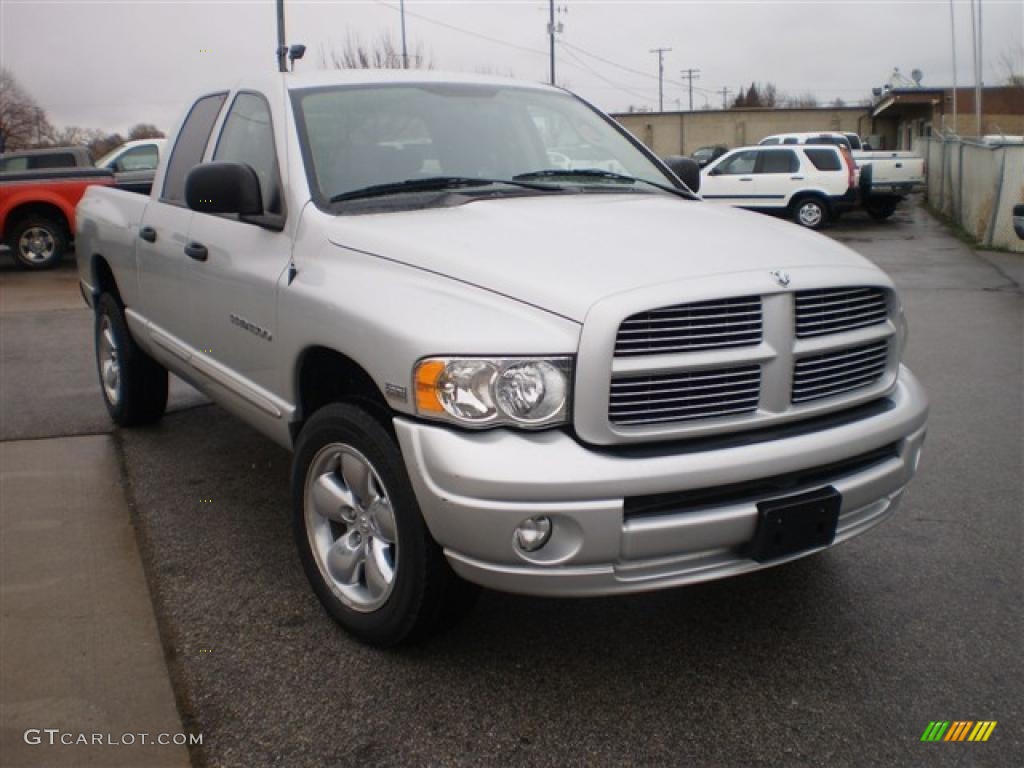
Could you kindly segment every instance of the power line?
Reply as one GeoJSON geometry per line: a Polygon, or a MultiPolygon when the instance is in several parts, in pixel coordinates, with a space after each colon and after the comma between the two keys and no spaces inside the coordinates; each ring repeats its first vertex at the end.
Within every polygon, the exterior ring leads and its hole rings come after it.
{"type": "MultiPolygon", "coordinates": [[[[580,59],[572,50],[567,49],[563,51],[571,60],[567,62],[583,69],[618,91],[646,101],[650,100],[650,94],[646,94],[638,92],[610,80],[595,70],[580,59]]],[[[565,46],[564,41],[559,41],[559,45],[565,46]]]]}
{"type": "MultiPolygon", "coordinates": [[[[656,79],[656,76],[649,73],[626,66],[591,52],[579,46],[571,44],[561,39],[560,44],[586,56],[626,72],[650,79],[656,79]]],[[[682,87],[686,86],[680,81],[665,78],[665,82],[682,87]]],[[[710,94],[714,93],[714,91],[695,86],[693,90],[710,94]]]]}
{"type": "Polygon", "coordinates": [[[658,79],[659,87],[658,91],[659,97],[658,101],[659,105],[659,112],[664,111],[663,102],[663,90],[664,68],[664,53],[671,52],[672,48],[655,48],[648,52],[658,54],[658,79]]]}

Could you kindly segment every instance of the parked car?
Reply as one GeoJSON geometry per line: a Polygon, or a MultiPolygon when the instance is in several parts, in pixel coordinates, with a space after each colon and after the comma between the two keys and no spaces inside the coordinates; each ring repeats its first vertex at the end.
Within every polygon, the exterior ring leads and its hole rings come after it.
{"type": "Polygon", "coordinates": [[[96,358],[103,398],[113,420],[124,427],[157,421],[165,410],[169,369],[293,453],[292,522],[302,567],[325,609],[353,635],[379,646],[415,639],[467,608],[477,585],[533,595],[586,596],[638,592],[736,575],[806,556],[870,529],[890,516],[918,464],[928,414],[925,391],[901,361],[906,335],[902,304],[890,278],[842,244],[752,215],[702,203],[676,174],[700,186],[693,161],[673,160],[672,171],[612,119],[562,89],[495,78],[355,70],[257,76],[201,96],[189,107],[147,199],[107,187],[90,187],[79,205],[77,255],[83,294],[95,311],[96,358]],[[575,167],[550,167],[554,148],[575,167]]]}
{"type": "Polygon", "coordinates": [[[112,150],[95,162],[95,166],[111,171],[115,174],[117,184],[120,188],[148,194],[162,153],[166,144],[166,139],[144,139],[127,142],[112,150]]]}
{"type": "Polygon", "coordinates": [[[85,168],[92,167],[92,162],[88,149],[82,146],[52,147],[11,152],[0,155],[0,174],[7,173],[62,168],[85,168]]]}
{"type": "Polygon", "coordinates": [[[721,145],[711,145],[698,148],[690,155],[701,169],[720,157],[728,151],[728,147],[721,145]]]}
{"type": "Polygon", "coordinates": [[[853,164],[848,155],[835,146],[759,146],[734,149],[701,171],[701,192],[705,200],[765,212],[788,214],[799,225],[812,229],[821,229],[840,212],[856,205],[856,184],[853,164]]]}
{"type": "Polygon", "coordinates": [[[39,270],[55,267],[67,252],[75,225],[75,207],[89,186],[98,185],[113,185],[115,180],[112,173],[90,167],[84,168],[42,170],[0,174],[0,241],[8,246],[17,264],[23,268],[39,270]]]}
{"type": "Polygon", "coordinates": [[[882,220],[891,216],[902,199],[907,195],[922,188],[925,180],[925,160],[914,152],[887,150],[866,150],[857,134],[834,132],[801,133],[781,134],[764,138],[759,144],[766,145],[789,144],[829,144],[848,148],[859,170],[859,189],[862,205],[872,218],[882,220]]]}

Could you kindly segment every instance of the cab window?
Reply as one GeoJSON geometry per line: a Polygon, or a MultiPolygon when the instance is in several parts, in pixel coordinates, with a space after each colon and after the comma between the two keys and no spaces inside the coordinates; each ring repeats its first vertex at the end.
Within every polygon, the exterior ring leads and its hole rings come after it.
{"type": "Polygon", "coordinates": [[[215,122],[227,95],[225,92],[201,98],[194,104],[179,133],[170,157],[163,188],[162,201],[184,206],[185,179],[189,171],[201,162],[215,122]]]}

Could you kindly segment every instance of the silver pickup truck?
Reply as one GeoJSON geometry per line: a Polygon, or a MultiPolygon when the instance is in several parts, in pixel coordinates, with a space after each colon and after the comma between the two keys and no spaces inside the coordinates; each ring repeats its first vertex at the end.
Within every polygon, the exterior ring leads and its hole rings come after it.
{"type": "Polygon", "coordinates": [[[860,256],[825,237],[750,213],[706,205],[683,183],[700,184],[695,166],[663,164],[606,115],[564,90],[506,80],[429,73],[333,72],[260,77],[196,99],[176,131],[148,198],[108,188],[90,188],[78,209],[77,253],[83,293],[95,312],[96,357],[102,392],[113,420],[123,427],[157,421],[165,409],[168,371],[173,371],[294,454],[291,488],[295,537],[304,571],[329,614],[369,644],[390,645],[422,636],[470,605],[478,585],[534,595],[579,596],[637,592],[731,576],[806,556],[866,531],[891,515],[918,464],[927,418],[926,393],[900,361],[907,336],[902,304],[889,277],[860,256]]]}

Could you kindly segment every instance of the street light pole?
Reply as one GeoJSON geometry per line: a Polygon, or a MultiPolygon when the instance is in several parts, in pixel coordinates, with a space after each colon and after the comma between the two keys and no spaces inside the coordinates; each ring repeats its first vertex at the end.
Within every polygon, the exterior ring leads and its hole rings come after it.
{"type": "Polygon", "coordinates": [[[656,48],[649,51],[651,53],[656,53],[658,57],[659,73],[658,71],[659,83],[659,112],[664,111],[663,106],[663,86],[664,68],[663,63],[664,57],[664,53],[669,52],[673,49],[670,48],[656,48]]]}
{"type": "Polygon", "coordinates": [[[550,84],[555,86],[555,9],[554,0],[549,0],[549,23],[548,27],[550,50],[550,84]]]}
{"type": "Polygon", "coordinates": [[[405,13],[404,6],[404,0],[400,0],[401,35],[402,53],[402,65],[403,69],[408,69],[409,63],[408,59],[406,35],[405,13]]]}
{"type": "Polygon", "coordinates": [[[276,6],[277,14],[277,37],[278,41],[277,52],[278,68],[279,72],[287,72],[287,49],[285,39],[285,29],[284,0],[277,0],[276,6]]]}

